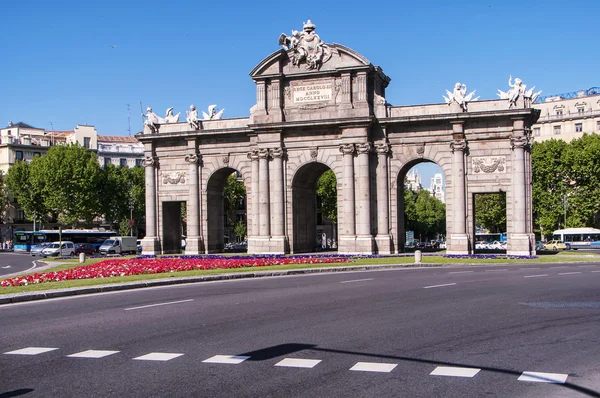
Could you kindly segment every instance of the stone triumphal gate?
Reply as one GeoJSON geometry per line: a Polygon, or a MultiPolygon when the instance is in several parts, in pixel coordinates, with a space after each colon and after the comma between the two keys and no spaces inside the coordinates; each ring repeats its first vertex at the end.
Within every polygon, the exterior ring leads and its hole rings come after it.
{"type": "Polygon", "coordinates": [[[214,116],[214,106],[201,121],[193,105],[185,122],[178,122],[169,111],[166,119],[157,117],[149,110],[143,132],[137,136],[145,145],[146,195],[146,236],[142,242],[144,254],[181,252],[181,203],[186,201],[187,233],[186,254],[221,252],[224,247],[223,187],[228,176],[237,170],[247,189],[248,251],[252,253],[297,253],[314,251],[317,243],[316,181],[329,168],[335,173],[338,189],[338,252],[343,253],[397,253],[403,250],[405,237],[403,181],[408,169],[421,162],[435,162],[443,171],[446,182],[447,253],[470,254],[474,247],[474,195],[482,193],[506,192],[508,254],[529,255],[535,251],[532,223],[530,129],[540,113],[530,107],[535,95],[518,78],[498,100],[475,101],[458,82],[443,104],[394,107],[387,103],[385,94],[390,78],[361,55],[342,45],[323,43],[309,20],[301,32],[295,31],[291,36],[281,35],[279,43],[285,48],[265,57],[250,74],[256,85],[256,101],[248,118],[222,119],[214,116]]]}

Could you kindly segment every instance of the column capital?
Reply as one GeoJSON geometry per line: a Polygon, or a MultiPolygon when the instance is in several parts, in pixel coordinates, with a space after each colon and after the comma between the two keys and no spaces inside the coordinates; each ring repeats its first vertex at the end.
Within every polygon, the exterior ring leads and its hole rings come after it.
{"type": "Polygon", "coordinates": [[[146,156],[145,159],[142,160],[142,165],[145,167],[154,167],[158,166],[158,157],[152,156],[146,156]]]}
{"type": "Polygon", "coordinates": [[[387,143],[380,143],[375,145],[375,149],[378,154],[381,155],[387,156],[387,155],[390,151],[390,145],[387,143]]]}
{"type": "Polygon", "coordinates": [[[355,152],[355,145],[353,144],[341,144],[339,148],[340,152],[344,154],[342,155],[353,155],[355,152]]]}
{"type": "Polygon", "coordinates": [[[462,139],[456,140],[456,139],[451,141],[450,146],[452,152],[459,151],[464,151],[467,147],[467,145],[466,140],[462,139]]]}
{"type": "Polygon", "coordinates": [[[247,153],[247,158],[251,160],[252,161],[258,161],[259,156],[259,152],[258,149],[253,149],[247,153]]]}
{"type": "Polygon", "coordinates": [[[360,154],[367,154],[371,152],[373,148],[372,143],[370,142],[363,142],[365,143],[361,143],[357,144],[357,152],[360,154]]]}
{"type": "Polygon", "coordinates": [[[197,153],[190,153],[185,156],[185,161],[191,164],[200,164],[201,162],[201,155],[197,153]]]}
{"type": "Polygon", "coordinates": [[[529,142],[528,137],[526,136],[517,136],[515,137],[511,137],[510,140],[511,145],[512,149],[519,148],[524,149],[528,146],[529,142]]]}
{"type": "Polygon", "coordinates": [[[266,148],[265,148],[258,150],[258,155],[259,159],[268,159],[270,154],[270,150],[266,148]]]}
{"type": "Polygon", "coordinates": [[[283,159],[285,155],[285,149],[281,147],[277,147],[270,150],[270,156],[273,158],[279,158],[283,159]]]}

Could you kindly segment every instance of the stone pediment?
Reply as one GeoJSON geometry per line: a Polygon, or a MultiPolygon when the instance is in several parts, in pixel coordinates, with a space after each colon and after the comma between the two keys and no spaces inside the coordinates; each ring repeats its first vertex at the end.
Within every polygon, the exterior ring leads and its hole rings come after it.
{"type": "Polygon", "coordinates": [[[373,67],[369,60],[360,54],[349,48],[339,44],[333,43],[328,45],[331,50],[331,58],[326,62],[317,70],[308,70],[302,65],[294,65],[291,56],[291,50],[287,51],[283,49],[277,51],[265,58],[249,73],[254,80],[273,76],[284,75],[289,76],[293,75],[304,76],[329,74],[344,70],[363,69],[373,67]]]}

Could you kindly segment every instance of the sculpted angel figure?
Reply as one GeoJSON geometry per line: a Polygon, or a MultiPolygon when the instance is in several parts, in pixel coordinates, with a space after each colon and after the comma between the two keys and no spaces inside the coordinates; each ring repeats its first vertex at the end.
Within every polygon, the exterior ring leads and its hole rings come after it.
{"type": "Polygon", "coordinates": [[[217,112],[216,109],[216,105],[210,105],[208,108],[208,113],[204,112],[205,111],[202,112],[204,120],[216,120],[221,119],[224,111],[224,108],[217,112]]]}
{"type": "Polygon", "coordinates": [[[144,125],[149,127],[152,132],[152,133],[156,133],[158,131],[159,123],[160,125],[162,121],[163,120],[154,113],[153,112],[151,107],[147,107],[147,114],[142,114],[143,117],[148,118],[144,121],[144,125]]]}
{"type": "Polygon", "coordinates": [[[281,33],[279,40],[279,44],[283,46],[286,50],[292,50],[291,60],[293,65],[298,66],[303,63],[306,63],[306,67],[310,70],[319,69],[323,63],[327,62],[331,58],[332,54],[331,49],[320,38],[315,32],[316,26],[309,19],[303,26],[303,32],[293,30],[291,37],[281,33]]]}
{"type": "Polygon", "coordinates": [[[467,103],[471,101],[475,101],[479,99],[479,97],[473,98],[475,90],[467,95],[467,89],[466,85],[459,82],[457,82],[454,87],[453,92],[446,90],[448,97],[444,96],[443,97],[448,105],[450,105],[452,101],[456,102],[462,108],[463,112],[467,112],[467,103]]]}
{"type": "MultiPolygon", "coordinates": [[[[532,104],[538,98],[542,91],[534,93],[535,86],[528,90],[527,91],[526,86],[520,78],[515,78],[514,85],[512,82],[512,76],[510,74],[508,84],[510,88],[507,92],[500,90],[499,89],[497,95],[502,99],[508,99],[510,108],[516,106],[517,100],[521,97],[527,100],[532,104]]],[[[525,106],[531,106],[529,104],[525,106]]]]}
{"type": "Polygon", "coordinates": [[[173,107],[171,107],[167,109],[165,118],[164,119],[165,123],[176,123],[179,121],[180,113],[173,115],[173,107]]]}
{"type": "Polygon", "coordinates": [[[198,117],[198,113],[194,105],[193,104],[190,106],[190,110],[186,112],[187,117],[186,120],[190,127],[196,130],[199,129],[200,125],[200,120],[198,117]]]}

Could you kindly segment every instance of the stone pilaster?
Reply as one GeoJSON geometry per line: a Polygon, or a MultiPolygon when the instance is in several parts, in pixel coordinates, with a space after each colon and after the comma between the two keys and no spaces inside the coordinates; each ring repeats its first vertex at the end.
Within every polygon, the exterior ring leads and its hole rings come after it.
{"type": "MultiPolygon", "coordinates": [[[[188,169],[188,177],[189,200],[187,204],[187,233],[185,253],[187,254],[194,255],[203,253],[201,219],[202,221],[201,213],[202,215],[200,194],[199,175],[200,155],[194,152],[185,156],[185,161],[189,164],[188,169]]],[[[193,145],[195,141],[190,141],[193,145]]]]}
{"type": "Polygon", "coordinates": [[[271,149],[270,153],[272,160],[271,187],[272,196],[271,199],[273,205],[272,226],[272,236],[270,244],[271,250],[284,253],[286,245],[285,226],[285,187],[284,164],[285,152],[282,147],[271,149]]]}
{"type": "Polygon", "coordinates": [[[156,168],[158,164],[158,158],[156,157],[147,155],[142,163],[145,168],[145,188],[146,220],[146,235],[142,242],[142,254],[147,255],[155,255],[160,249],[157,227],[157,199],[156,176],[156,168]]]}
{"type": "Polygon", "coordinates": [[[271,237],[270,215],[269,170],[268,164],[269,156],[269,149],[261,149],[258,154],[259,158],[259,233],[260,237],[271,237]]]}
{"type": "Polygon", "coordinates": [[[342,205],[338,204],[338,209],[342,209],[343,214],[338,215],[338,220],[342,221],[338,245],[338,251],[341,253],[352,253],[356,252],[355,205],[354,163],[355,148],[354,144],[342,144],[339,149],[343,156],[342,196],[342,205]]]}
{"type": "Polygon", "coordinates": [[[466,229],[466,216],[467,202],[465,184],[465,152],[467,145],[464,134],[462,122],[453,123],[453,139],[450,145],[452,152],[452,228],[452,232],[450,238],[450,244],[447,250],[447,254],[469,254],[469,246],[468,237],[466,229]]]}
{"type": "Polygon", "coordinates": [[[248,238],[248,253],[258,253],[260,245],[258,241],[260,220],[259,219],[259,188],[260,184],[259,179],[259,153],[258,149],[253,149],[246,155],[251,162],[251,172],[250,195],[250,199],[247,208],[248,238]]]}
{"type": "Polygon", "coordinates": [[[513,134],[510,140],[512,151],[512,204],[512,231],[508,231],[508,243],[507,254],[512,255],[529,255],[533,252],[530,243],[530,237],[527,232],[527,222],[528,218],[527,211],[527,185],[525,159],[525,153],[528,146],[528,138],[525,134],[524,123],[524,119],[517,119],[513,121],[513,134]]]}
{"type": "Polygon", "coordinates": [[[357,195],[356,202],[358,210],[358,215],[356,249],[363,253],[373,253],[374,240],[372,235],[371,224],[371,208],[370,185],[370,154],[372,150],[372,145],[369,141],[357,145],[357,150],[358,154],[357,159],[357,195]]]}
{"type": "Polygon", "coordinates": [[[377,233],[376,238],[377,252],[380,254],[391,254],[391,243],[389,231],[389,204],[388,157],[390,150],[390,145],[386,143],[376,144],[376,150],[378,157],[377,172],[377,233]]]}

